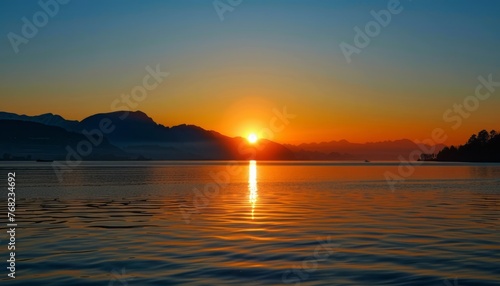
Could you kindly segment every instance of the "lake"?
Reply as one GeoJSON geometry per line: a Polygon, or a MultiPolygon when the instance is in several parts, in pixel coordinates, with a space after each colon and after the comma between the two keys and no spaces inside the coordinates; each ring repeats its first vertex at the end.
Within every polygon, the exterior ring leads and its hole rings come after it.
{"type": "MultiPolygon", "coordinates": [[[[256,285],[500,285],[500,164],[481,164],[427,163],[416,166],[412,174],[397,182],[392,191],[384,176],[388,172],[399,174],[399,163],[262,162],[85,162],[65,173],[62,182],[58,179],[50,163],[14,162],[0,162],[1,175],[6,185],[8,172],[16,171],[16,246],[16,279],[8,278],[6,267],[1,267],[3,285],[256,285]]],[[[6,231],[0,237],[2,261],[8,259],[6,231]]],[[[7,189],[0,209],[6,214],[7,189]]]]}

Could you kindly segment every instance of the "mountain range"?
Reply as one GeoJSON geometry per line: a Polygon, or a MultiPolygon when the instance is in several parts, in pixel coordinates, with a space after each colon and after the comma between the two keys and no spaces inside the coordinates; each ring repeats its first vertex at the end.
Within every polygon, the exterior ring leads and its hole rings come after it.
{"type": "MultiPolygon", "coordinates": [[[[231,137],[193,125],[182,125],[167,127],[157,123],[142,111],[118,111],[92,115],[80,121],[67,120],[60,116],[49,113],[35,116],[21,115],[0,111],[0,158],[7,160],[66,160],[69,155],[78,156],[83,160],[211,160],[385,160],[398,160],[399,155],[407,158],[412,151],[419,150],[419,145],[407,139],[400,140],[359,144],[346,141],[346,140],[295,145],[281,144],[261,138],[256,144],[251,144],[241,137],[231,137]],[[90,148],[92,152],[86,152],[90,148]]],[[[436,146],[436,153],[445,146],[436,146]]]]}
{"type": "MultiPolygon", "coordinates": [[[[358,160],[362,159],[369,160],[377,160],[381,161],[388,160],[388,161],[397,160],[400,155],[407,160],[409,157],[411,152],[418,150],[429,150],[430,146],[423,144],[419,144],[407,139],[378,142],[356,143],[349,142],[346,140],[335,141],[316,143],[308,143],[297,145],[293,145],[285,144],[285,146],[298,155],[303,155],[306,157],[299,157],[299,159],[316,159],[315,157],[319,155],[318,160],[323,154],[327,154],[332,160],[358,160]],[[311,158],[306,156],[314,156],[311,158]]],[[[435,145],[435,152],[438,152],[443,149],[446,145],[435,145]]]]}

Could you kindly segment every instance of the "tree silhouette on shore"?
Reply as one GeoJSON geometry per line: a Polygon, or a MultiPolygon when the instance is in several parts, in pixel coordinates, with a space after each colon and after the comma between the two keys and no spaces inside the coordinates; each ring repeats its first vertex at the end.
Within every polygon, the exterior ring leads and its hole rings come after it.
{"type": "Polygon", "coordinates": [[[500,162],[500,135],[497,131],[493,130],[489,132],[484,129],[477,134],[472,135],[465,145],[446,147],[436,155],[436,160],[439,161],[473,162],[500,162]]]}

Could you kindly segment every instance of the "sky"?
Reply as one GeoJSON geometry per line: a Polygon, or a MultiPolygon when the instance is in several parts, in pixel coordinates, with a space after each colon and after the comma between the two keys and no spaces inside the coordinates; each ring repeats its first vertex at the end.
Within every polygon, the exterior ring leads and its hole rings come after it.
{"type": "MultiPolygon", "coordinates": [[[[493,88],[488,99],[477,99],[475,92],[481,76],[500,82],[500,1],[424,0],[420,1],[402,0],[396,6],[389,1],[325,0],[242,0],[238,6],[229,6],[239,1],[218,0],[219,12],[214,6],[214,0],[139,1],[121,0],[94,1],[75,0],[60,5],[43,23],[43,9],[38,1],[3,0],[0,6],[0,110],[31,115],[54,113],[69,119],[80,120],[92,114],[114,111],[113,102],[144,87],[143,78],[148,75],[147,67],[169,73],[167,77],[138,101],[134,101],[133,110],[141,110],[163,125],[193,124],[231,136],[244,136],[252,132],[259,133],[269,127],[278,109],[294,115],[282,129],[261,134],[281,143],[295,143],[346,139],[353,142],[368,142],[401,139],[421,140],[430,138],[434,128],[442,128],[448,136],[447,144],[464,143],[470,135],[484,129],[500,129],[500,87],[493,88]],[[374,18],[372,11],[390,14],[390,20],[372,30],[368,43],[355,44],[356,27],[363,31],[374,18]],[[454,104],[462,104],[468,98],[470,110],[466,115],[453,111],[454,104]],[[358,49],[347,61],[341,46],[342,42],[358,49]],[[23,19],[40,24],[36,33],[28,34],[23,19]],[[450,109],[447,119],[442,117],[450,109]]],[[[55,0],[41,0],[53,10],[55,0]]]]}

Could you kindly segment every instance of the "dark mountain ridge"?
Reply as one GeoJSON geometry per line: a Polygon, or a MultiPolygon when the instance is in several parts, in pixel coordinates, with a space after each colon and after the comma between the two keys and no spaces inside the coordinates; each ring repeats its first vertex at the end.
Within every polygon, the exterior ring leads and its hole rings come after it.
{"type": "MultiPolygon", "coordinates": [[[[398,161],[400,156],[402,156],[407,159],[412,152],[422,150],[428,150],[432,147],[424,144],[419,144],[407,139],[399,139],[401,140],[362,143],[352,143],[346,140],[335,141],[315,143],[307,143],[296,145],[285,144],[284,146],[296,153],[302,154],[303,159],[321,158],[321,154],[323,154],[323,158],[331,158],[331,160],[337,160],[333,158],[341,158],[338,160],[369,160],[398,161]]],[[[440,151],[445,145],[436,145],[435,148],[436,152],[440,151]]]]}
{"type": "Polygon", "coordinates": [[[0,110],[0,120],[15,120],[33,122],[39,123],[50,126],[55,126],[63,128],[68,131],[78,131],[79,122],[77,121],[67,120],[60,116],[50,113],[43,114],[35,116],[19,115],[14,113],[2,112],[0,110]]]}
{"type": "Polygon", "coordinates": [[[226,137],[214,131],[208,131],[198,126],[185,124],[171,127],[166,127],[157,123],[151,118],[141,111],[132,112],[122,111],[117,112],[98,114],[88,117],[81,121],[79,127],[80,131],[84,130],[100,129],[100,123],[104,120],[110,120],[115,129],[106,135],[113,144],[122,145],[128,145],[158,143],[181,142],[201,142],[217,140],[226,137]]]}
{"type": "Polygon", "coordinates": [[[143,112],[139,111],[132,112],[122,111],[97,114],[88,117],[81,121],[65,121],[61,116],[50,114],[39,116],[21,116],[4,113],[0,131],[11,136],[4,137],[0,149],[0,154],[15,159],[41,157],[60,160],[62,155],[68,147],[75,149],[81,141],[91,141],[102,136],[104,139],[90,156],[82,156],[84,160],[106,160],[110,158],[132,159],[136,158],[160,160],[291,160],[295,158],[292,152],[280,144],[267,140],[260,140],[255,144],[249,144],[246,139],[240,137],[232,138],[213,131],[206,130],[198,126],[185,124],[171,127],[166,127],[157,123],[143,112]],[[40,120],[48,124],[39,123],[40,120]]]}
{"type": "MultiPolygon", "coordinates": [[[[85,136],[81,134],[67,131],[61,127],[51,126],[31,121],[9,120],[0,120],[0,150],[0,156],[5,160],[35,160],[39,159],[48,160],[65,160],[69,152],[68,146],[76,152],[79,143],[88,140],[85,136]]],[[[104,137],[102,141],[98,146],[92,146],[91,154],[87,156],[86,160],[96,160],[127,159],[128,155],[120,149],[113,145],[104,137]]]]}
{"type": "MultiPolygon", "coordinates": [[[[294,145],[287,144],[283,145],[272,141],[261,139],[255,144],[250,144],[246,139],[239,137],[232,138],[211,130],[206,130],[198,126],[185,124],[169,127],[157,123],[143,111],[118,111],[92,115],[80,121],[65,120],[63,117],[49,113],[36,116],[19,115],[0,111],[0,119],[3,123],[3,134],[14,131],[8,126],[10,122],[19,121],[11,124],[20,130],[19,137],[11,137],[0,146],[0,155],[20,153],[23,158],[29,155],[29,149],[32,156],[48,152],[58,158],[60,154],[55,149],[77,144],[78,140],[89,140],[87,136],[103,136],[106,148],[83,159],[95,160],[118,157],[126,159],[143,158],[159,160],[301,160],[397,160],[402,156],[407,159],[409,154],[416,150],[429,150],[431,146],[417,144],[412,141],[405,139],[392,141],[361,143],[352,143],[345,140],[294,145]],[[39,125],[56,128],[60,128],[58,135],[49,136],[46,144],[41,144],[40,140],[35,142],[29,134],[37,134],[43,137],[43,131],[53,135],[56,129],[48,129],[39,125]],[[26,122],[35,123],[40,125],[22,124],[18,122],[26,122]],[[69,140],[61,140],[65,135],[69,140]],[[37,131],[36,126],[41,127],[37,131]]],[[[434,150],[439,151],[445,146],[439,145],[434,150]]]]}

